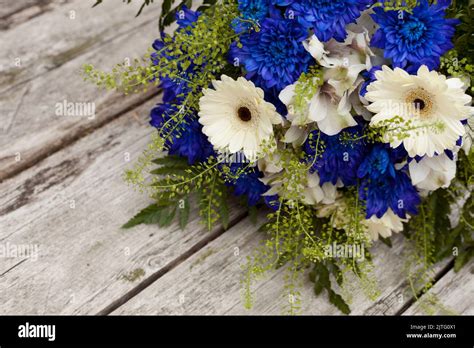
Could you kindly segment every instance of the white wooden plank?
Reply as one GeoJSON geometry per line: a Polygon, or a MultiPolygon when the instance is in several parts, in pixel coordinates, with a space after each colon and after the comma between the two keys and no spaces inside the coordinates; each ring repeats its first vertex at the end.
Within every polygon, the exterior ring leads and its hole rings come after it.
{"type": "MultiPolygon", "coordinates": [[[[247,218],[219,237],[174,270],[165,275],[148,288],[112,313],[129,315],[144,314],[183,314],[190,315],[199,314],[278,315],[284,313],[288,299],[283,296],[283,278],[285,270],[270,272],[266,278],[256,283],[254,308],[249,311],[244,308],[242,300],[242,266],[247,258],[262,239],[263,234],[255,232],[256,228],[247,218]]],[[[351,306],[352,314],[396,314],[411,298],[411,294],[406,283],[403,268],[405,262],[402,255],[403,243],[401,236],[396,236],[392,250],[381,243],[374,248],[375,276],[379,282],[380,297],[374,302],[368,299],[357,285],[346,289],[352,296],[351,306]]],[[[306,280],[300,289],[302,296],[302,305],[301,314],[323,314],[332,315],[341,314],[327,299],[326,295],[315,297],[312,284],[306,280]]]]}
{"type": "Polygon", "coordinates": [[[30,19],[53,10],[67,2],[67,0],[18,0],[14,1],[10,0],[0,0],[0,30],[10,30],[15,26],[25,22],[30,19]]]}
{"type": "MultiPolygon", "coordinates": [[[[131,161],[135,160],[148,142],[151,129],[147,124],[147,115],[154,102],[151,101],[105,126],[15,177],[7,180],[0,185],[0,248],[29,246],[31,251],[38,247],[38,258],[10,254],[0,259],[0,314],[94,314],[136,287],[168,264],[176,261],[185,252],[212,236],[199,221],[195,213],[186,231],[181,231],[176,224],[164,230],[154,226],[140,226],[131,230],[121,230],[120,226],[151,201],[125,184],[122,178],[124,168],[132,164],[126,161],[129,153],[131,161]]],[[[242,211],[234,209],[231,216],[232,221],[238,218],[242,211]]]]}
{"type": "Polygon", "coordinates": [[[12,15],[29,7],[35,6],[40,4],[44,0],[24,0],[18,1],[0,0],[0,19],[6,19],[7,17],[12,15]]]}
{"type": "Polygon", "coordinates": [[[93,1],[71,0],[71,2],[55,8],[55,10],[34,18],[10,30],[0,32],[0,42],[2,42],[2,54],[0,58],[0,93],[9,90],[14,86],[25,82],[56,68],[91,49],[96,48],[127,33],[131,30],[150,22],[150,26],[143,29],[143,33],[148,33],[150,42],[157,33],[156,21],[152,24],[159,14],[155,12],[159,7],[153,7],[148,11],[144,11],[143,16],[136,18],[134,16],[140,5],[137,1],[127,5],[113,1],[105,1],[102,5],[92,8],[93,1]]]}
{"type": "Polygon", "coordinates": [[[118,93],[109,93],[97,90],[96,86],[83,81],[80,72],[83,63],[90,63],[108,70],[115,62],[121,62],[126,58],[132,59],[141,56],[151,44],[156,30],[156,12],[135,20],[133,6],[117,6],[108,1],[101,7],[92,10],[88,1],[76,1],[37,19],[28,22],[0,36],[2,41],[6,36],[6,45],[9,49],[5,59],[19,55],[23,57],[23,67],[20,74],[26,73],[28,77],[42,73],[41,77],[34,78],[27,83],[15,84],[8,92],[0,93],[0,113],[2,120],[0,127],[0,181],[30,166],[40,159],[70,143],[82,134],[90,131],[109,121],[122,111],[148,98],[157,89],[152,89],[149,94],[139,94],[126,97],[118,93]],[[95,106],[95,117],[61,116],[56,115],[56,105],[63,102],[84,103],[95,106]],[[41,37],[33,35],[35,24],[41,24],[41,37]],[[76,20],[69,19],[66,15],[72,9],[78,12],[76,20]],[[62,62],[60,67],[53,69],[49,64],[56,59],[62,62]],[[20,34],[31,37],[23,40],[20,34]],[[31,49],[26,48],[31,43],[31,49]]]}
{"type": "MultiPolygon", "coordinates": [[[[421,301],[427,300],[433,293],[441,302],[442,306],[435,306],[436,312],[432,314],[444,315],[448,314],[467,315],[474,315],[474,261],[471,261],[457,273],[452,269],[436,283],[428,293],[420,298],[421,301]]],[[[407,311],[402,314],[406,315],[421,315],[425,314],[422,303],[419,302],[412,305],[407,311]]]]}

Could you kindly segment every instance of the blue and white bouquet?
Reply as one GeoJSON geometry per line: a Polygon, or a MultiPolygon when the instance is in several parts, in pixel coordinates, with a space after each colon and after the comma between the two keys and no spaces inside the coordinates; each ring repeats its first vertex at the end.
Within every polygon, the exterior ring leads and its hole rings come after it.
{"type": "Polygon", "coordinates": [[[227,227],[230,209],[242,209],[228,203],[237,199],[251,215],[265,210],[268,218],[262,227],[267,237],[248,262],[244,272],[245,304],[250,307],[253,281],[269,269],[285,266],[289,272],[284,290],[288,293],[290,312],[297,311],[299,306],[298,278],[308,275],[315,284],[315,294],[326,293],[330,301],[346,314],[351,311],[340,290],[349,279],[358,279],[370,297],[377,297],[370,247],[378,240],[389,245],[392,234],[401,233],[407,238],[407,275],[415,292],[426,292],[432,283],[430,267],[444,258],[454,257],[456,271],[474,255],[474,203],[471,192],[474,181],[474,152],[471,147],[472,105],[474,69],[473,1],[425,0],[412,1],[336,0],[208,0],[195,10],[190,0],[179,4],[166,0],[162,3],[161,30],[177,21],[171,34],[164,31],[144,59],[130,66],[119,65],[110,73],[99,72],[90,65],[85,67],[86,76],[101,86],[139,93],[154,84],[163,91],[161,102],[151,112],[151,125],[157,129],[150,145],[134,169],[127,171],[126,180],[149,193],[155,202],[135,216],[124,227],[128,228],[141,223],[168,225],[176,218],[184,229],[188,218],[190,204],[197,204],[203,221],[210,230],[217,222],[227,227]],[[339,250],[357,250],[343,255],[339,250]]]}

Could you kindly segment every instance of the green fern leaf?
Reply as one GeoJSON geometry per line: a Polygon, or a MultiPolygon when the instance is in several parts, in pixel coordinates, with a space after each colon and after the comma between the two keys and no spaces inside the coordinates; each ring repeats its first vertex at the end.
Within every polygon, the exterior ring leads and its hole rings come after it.
{"type": "Polygon", "coordinates": [[[350,314],[351,312],[350,308],[348,305],[340,295],[335,292],[331,289],[328,289],[328,293],[329,301],[339,309],[342,313],[346,314],[350,314]]]}
{"type": "Polygon", "coordinates": [[[178,216],[179,214],[179,224],[181,229],[184,230],[187,224],[188,224],[189,218],[190,207],[188,198],[187,198],[185,199],[184,200],[183,207],[181,208],[180,206],[178,216]]]}
{"type": "Polygon", "coordinates": [[[137,214],[125,224],[121,228],[127,229],[131,228],[140,224],[152,224],[157,222],[160,218],[163,208],[158,206],[157,204],[152,204],[141,211],[137,214]]]}

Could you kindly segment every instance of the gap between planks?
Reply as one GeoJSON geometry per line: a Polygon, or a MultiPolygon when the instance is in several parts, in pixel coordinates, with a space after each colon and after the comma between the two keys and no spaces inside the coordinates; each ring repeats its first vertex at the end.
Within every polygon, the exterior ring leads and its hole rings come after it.
{"type": "Polygon", "coordinates": [[[216,231],[212,233],[207,237],[201,240],[185,252],[145,279],[134,288],[130,290],[118,299],[114,301],[96,314],[98,315],[108,315],[142,292],[144,290],[150,286],[156,281],[174,269],[182,263],[198,252],[210,243],[215,240],[236,225],[246,217],[249,214],[245,212],[240,214],[230,222],[227,230],[221,227],[216,231]]]}
{"type": "MultiPolygon", "coordinates": [[[[45,147],[40,154],[32,160],[23,162],[22,166],[9,173],[1,178],[1,183],[30,168],[44,160],[57,152],[64,150],[69,146],[73,145],[87,135],[97,131],[115,119],[123,115],[155,97],[159,93],[157,89],[149,93],[140,100],[135,102],[127,107],[117,111],[105,120],[88,128],[76,133],[62,139],[60,143],[52,147],[45,147]]],[[[133,293],[138,293],[146,287],[146,283],[152,284],[158,278],[184,261],[210,242],[220,236],[225,231],[221,228],[192,247],[182,255],[170,262],[162,269],[154,273],[137,287],[129,292],[128,296],[133,296],[133,293]]],[[[51,69],[30,79],[22,81],[11,88],[26,84],[45,75],[59,68],[68,62],[64,62],[63,64],[55,66],[51,69]]],[[[231,227],[246,216],[245,212],[231,221],[231,227]]],[[[147,24],[152,21],[147,21],[139,26],[119,35],[124,36],[130,32],[134,31],[147,24]]],[[[104,45],[113,40],[117,40],[117,36],[101,43],[104,45]]],[[[126,301],[126,295],[115,302],[118,303],[126,301]]],[[[24,260],[7,270],[4,274],[21,264],[24,260]]],[[[75,59],[82,55],[74,56],[70,61],[75,59]]],[[[113,304],[109,307],[113,310],[113,304]]]]}
{"type": "MultiPolygon", "coordinates": [[[[251,255],[264,236],[259,235],[254,227],[247,218],[215,240],[170,272],[159,279],[151,286],[112,313],[114,315],[132,315],[177,314],[192,315],[197,314],[264,315],[281,313],[281,306],[286,300],[280,297],[283,288],[284,270],[280,269],[270,273],[252,287],[256,294],[256,300],[253,311],[247,313],[242,306],[240,292],[243,288],[238,279],[242,277],[241,266],[247,256],[251,255]],[[188,300],[178,304],[176,297],[181,295],[188,300]],[[236,248],[240,252],[235,254],[236,248]]],[[[364,295],[362,289],[352,284],[348,284],[352,300],[351,308],[353,314],[364,315],[394,315],[408,301],[413,297],[405,281],[403,269],[404,261],[402,254],[404,243],[401,235],[396,235],[393,248],[389,248],[380,243],[374,246],[375,277],[377,278],[381,293],[378,299],[373,302],[364,295]],[[399,296],[403,296],[404,302],[398,302],[399,296]]],[[[339,315],[342,314],[330,304],[326,295],[315,297],[312,284],[305,278],[304,283],[300,289],[303,302],[302,314],[339,315]]],[[[444,265],[437,265],[436,274],[441,269],[444,265]]]]}
{"type": "Polygon", "coordinates": [[[128,112],[132,111],[141,105],[160,95],[160,91],[157,89],[153,89],[146,93],[144,98],[137,101],[123,109],[117,112],[97,123],[92,124],[90,128],[85,128],[82,132],[72,133],[71,135],[67,135],[58,142],[47,147],[42,148],[35,157],[21,162],[22,163],[4,174],[0,174],[0,184],[7,180],[32,167],[54,154],[72,145],[85,136],[102,128],[112,121],[127,114],[128,112]]]}
{"type": "MultiPolygon", "coordinates": [[[[7,265],[3,271],[7,271],[0,284],[0,291],[11,302],[2,304],[4,313],[52,314],[95,314],[114,299],[120,298],[139,284],[140,278],[123,282],[123,277],[138,269],[145,270],[146,276],[159,272],[164,267],[171,268],[178,265],[180,256],[184,253],[191,254],[197,252],[210,241],[208,232],[201,228],[197,218],[190,220],[187,233],[179,232],[176,225],[166,229],[158,229],[154,226],[140,226],[126,237],[121,232],[117,234],[121,220],[131,215],[148,200],[131,198],[141,196],[134,195],[127,200],[129,188],[120,180],[116,168],[126,165],[121,158],[123,151],[130,151],[133,159],[139,154],[149,129],[145,120],[139,123],[135,122],[125,115],[81,139],[75,144],[48,158],[40,165],[22,173],[15,179],[6,182],[7,203],[18,199],[24,184],[29,180],[47,172],[46,181],[35,190],[27,202],[0,219],[0,226],[17,229],[13,238],[11,232],[7,238],[15,244],[36,243],[41,239],[42,261],[38,262],[7,265]],[[67,158],[72,160],[87,157],[89,152],[93,153],[91,160],[86,159],[76,166],[62,168],[58,174],[47,170],[53,169],[56,173],[67,158]],[[68,199],[72,198],[81,203],[73,213],[60,199],[54,199],[59,193],[68,199]],[[38,306],[38,298],[49,297],[48,292],[56,293],[56,298],[43,309],[38,306]],[[108,192],[109,196],[118,198],[117,202],[102,211],[102,202],[111,200],[103,195],[108,192]],[[72,228],[75,232],[62,230],[69,222],[79,222],[72,228]],[[134,250],[129,256],[124,256],[123,246],[134,250]],[[72,291],[75,296],[74,302],[69,303],[68,294],[72,291]],[[115,194],[110,193],[111,188],[119,189],[115,194]],[[26,211],[31,218],[24,219],[26,211]],[[109,216],[98,219],[104,213],[109,216]],[[49,284],[54,278],[57,284],[49,284]],[[47,232],[51,227],[57,231],[47,232]],[[87,264],[82,263],[85,257],[87,264]],[[120,157],[119,163],[115,158],[120,157]]],[[[129,116],[150,109],[151,101],[129,113],[129,116]]],[[[235,223],[243,213],[243,209],[234,209],[230,220],[235,223]]]]}
{"type": "Polygon", "coordinates": [[[31,1],[22,0],[13,1],[3,0],[9,4],[1,4],[3,7],[8,6],[2,9],[2,15],[0,15],[0,31],[2,30],[6,31],[25,22],[41,15],[67,3],[70,0],[35,0],[31,1]],[[7,9],[9,5],[11,9],[7,9]],[[25,3],[20,4],[21,1],[25,3]]]}
{"type": "Polygon", "coordinates": [[[472,276],[474,273],[474,261],[472,260],[456,273],[453,268],[445,275],[426,293],[421,296],[420,300],[408,309],[403,315],[418,315],[425,314],[423,303],[424,300],[428,300],[428,305],[430,302],[429,295],[433,295],[439,299],[442,299],[440,306],[435,306],[432,310],[431,314],[438,315],[474,315],[474,279],[472,276]]]}
{"type": "MultiPolygon", "coordinates": [[[[96,129],[100,128],[120,115],[136,107],[142,103],[145,103],[159,93],[156,88],[152,88],[146,93],[141,93],[125,103],[121,107],[114,110],[108,116],[107,114],[102,117],[102,121],[94,122],[85,127],[73,128],[72,131],[61,134],[55,141],[39,145],[34,152],[30,154],[31,149],[26,149],[28,156],[22,156],[22,160],[12,165],[5,165],[1,164],[0,177],[0,183],[35,165],[47,157],[72,144],[82,137],[96,129]]],[[[156,19],[152,18],[139,22],[127,30],[102,41],[99,46],[92,49],[79,52],[68,60],[52,67],[43,72],[25,80],[12,85],[7,89],[10,90],[23,86],[27,86],[20,101],[17,108],[21,105],[25,94],[28,94],[28,85],[34,81],[54,72],[67,63],[77,61],[81,57],[92,52],[100,52],[101,48],[105,47],[111,43],[125,38],[145,27],[156,19]]],[[[109,104],[115,100],[118,100],[124,96],[116,94],[105,101],[109,104]]],[[[23,150],[18,152],[23,154],[23,150]]],[[[0,94],[5,94],[5,91],[0,94]]]]}
{"type": "MultiPolygon", "coordinates": [[[[455,260],[451,258],[449,262],[437,272],[433,278],[433,282],[431,288],[427,291],[430,291],[448,272],[454,268],[454,262],[455,260]]],[[[416,295],[415,297],[415,294],[394,314],[400,316],[402,315],[412,307],[412,306],[416,304],[416,298],[420,299],[423,295],[423,291],[421,289],[416,295]]]]}
{"type": "MultiPolygon", "coordinates": [[[[211,242],[221,236],[225,231],[220,229],[195,245],[179,257],[171,261],[165,266],[147,278],[134,288],[99,312],[102,315],[109,314],[145,289],[165,274],[173,269],[211,242]]],[[[84,136],[101,128],[109,122],[119,117],[151,99],[157,95],[158,91],[153,91],[142,100],[138,101],[124,109],[112,115],[112,117],[97,124],[81,133],[74,134],[53,148],[48,149],[33,162],[27,163],[20,167],[9,176],[0,179],[0,183],[5,179],[10,178],[40,162],[47,157],[64,148],[73,144],[84,136]]],[[[434,284],[442,278],[453,267],[453,260],[448,265],[443,268],[440,273],[436,275],[434,284]]],[[[413,297],[395,314],[399,315],[402,314],[415,302],[413,297]]],[[[245,214],[232,221],[230,226],[232,226],[245,217],[245,214]]],[[[44,73],[49,72],[60,67],[60,65],[44,73]]],[[[33,77],[38,79],[43,74],[33,77]]],[[[28,83],[28,81],[24,81],[19,84],[28,83]]],[[[107,41],[102,44],[106,45],[107,41]]]]}
{"type": "MultiPolygon", "coordinates": [[[[117,25],[112,21],[101,27],[97,27],[97,38],[90,34],[89,41],[80,36],[71,38],[72,42],[78,41],[78,46],[68,46],[62,47],[63,50],[55,51],[54,46],[58,43],[54,41],[45,43],[47,48],[39,46],[34,48],[39,50],[39,56],[34,59],[30,56],[22,58],[31,64],[23,68],[16,67],[12,69],[3,71],[7,75],[12,73],[25,75],[15,80],[5,88],[3,81],[0,80],[0,95],[9,92],[44,75],[57,69],[69,62],[86,54],[93,50],[98,49],[147,25],[156,21],[156,16],[147,13],[138,19],[133,17],[133,9],[127,9],[125,6],[123,11],[120,15],[130,14],[132,24],[124,26],[124,31],[116,31],[111,30],[117,25]],[[62,55],[67,54],[66,59],[62,55]],[[19,73],[14,72],[19,69],[19,73]],[[109,32],[113,31],[113,35],[109,32]]],[[[53,33],[56,28],[49,21],[58,20],[59,14],[53,11],[48,13],[41,13],[38,26],[45,26],[41,29],[53,33]]],[[[24,28],[11,28],[0,33],[7,35],[15,34],[14,38],[34,29],[28,27],[24,28]]],[[[21,44],[13,47],[3,47],[7,53],[13,49],[22,51],[26,49],[21,44]]],[[[73,1],[69,1],[56,10],[66,10],[65,5],[74,5],[73,1]]],[[[78,27],[78,31],[85,31],[85,27],[78,27]]],[[[87,6],[81,10],[93,10],[87,6]]],[[[66,32],[62,35],[68,36],[70,32],[66,32]]],[[[70,11],[74,11],[74,7],[70,7],[70,11]]],[[[7,68],[10,66],[5,64],[7,68]]],[[[26,23],[31,26],[32,24],[26,23]]]]}

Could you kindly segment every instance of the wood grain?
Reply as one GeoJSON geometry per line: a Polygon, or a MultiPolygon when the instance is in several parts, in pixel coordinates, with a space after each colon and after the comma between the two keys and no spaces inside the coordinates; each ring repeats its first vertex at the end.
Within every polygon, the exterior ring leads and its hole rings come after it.
{"type": "MultiPolygon", "coordinates": [[[[126,185],[121,177],[124,168],[130,166],[146,145],[151,129],[147,124],[149,109],[158,101],[156,88],[142,94],[125,97],[120,94],[97,91],[95,86],[83,82],[79,73],[82,65],[87,62],[108,70],[114,63],[142,56],[157,35],[157,21],[160,6],[149,6],[138,19],[134,16],[142,2],[135,1],[127,7],[117,0],[109,0],[91,10],[94,0],[30,0],[12,1],[0,0],[0,39],[3,53],[0,57],[0,250],[10,253],[0,258],[0,314],[283,314],[288,298],[283,295],[284,269],[272,272],[255,285],[255,306],[250,312],[243,308],[241,294],[242,264],[263,239],[249,219],[241,220],[246,214],[239,208],[232,209],[231,223],[236,225],[225,233],[220,227],[208,233],[194,215],[187,229],[182,232],[175,223],[166,230],[144,225],[124,232],[120,226],[150,201],[126,185]],[[54,107],[63,101],[93,103],[96,109],[94,118],[57,116],[54,107]],[[33,255],[13,255],[22,248],[33,251],[33,255]]],[[[403,270],[405,266],[402,237],[396,236],[392,250],[379,243],[375,248],[375,276],[379,282],[380,296],[374,301],[367,298],[355,281],[345,292],[351,300],[352,314],[377,315],[424,314],[422,305],[415,303],[403,270]]],[[[438,280],[430,292],[437,295],[444,306],[460,314],[474,314],[473,262],[457,273],[449,269],[450,259],[435,267],[438,280]]],[[[341,314],[329,302],[326,296],[314,297],[311,283],[307,281],[301,286],[303,314],[341,314]]]]}
{"type": "MultiPolygon", "coordinates": [[[[449,314],[466,315],[474,315],[474,260],[466,265],[457,273],[452,269],[436,283],[428,293],[429,295],[434,294],[441,302],[433,307],[436,311],[432,314],[445,315],[449,314]]],[[[414,303],[403,315],[423,315],[424,311],[422,303],[414,303]]],[[[428,295],[425,295],[420,298],[421,301],[427,300],[428,295]]]]}
{"type": "Polygon", "coordinates": [[[0,30],[10,30],[14,27],[43,14],[47,12],[52,11],[65,4],[69,0],[18,0],[14,1],[8,0],[0,0],[0,30]]]}
{"type": "MultiPolygon", "coordinates": [[[[142,16],[135,18],[134,16],[139,4],[134,2],[128,6],[119,6],[113,1],[106,1],[100,6],[92,8],[93,1],[85,0],[73,0],[55,9],[56,10],[34,18],[21,25],[6,31],[0,32],[0,41],[2,45],[3,53],[0,57],[1,76],[0,81],[0,93],[9,90],[13,87],[31,80],[51,70],[58,68],[71,60],[122,36],[132,30],[149,23],[149,27],[141,29],[148,35],[148,47],[158,34],[155,20],[159,14],[154,11],[157,7],[153,7],[142,16]]],[[[109,57],[109,65],[114,62],[114,57],[109,57]]],[[[137,50],[142,48],[137,41],[137,50]]],[[[122,57],[117,61],[122,63],[122,57]]]]}
{"type": "MultiPolygon", "coordinates": [[[[123,230],[119,227],[142,208],[149,204],[150,200],[126,185],[122,179],[123,169],[129,167],[146,146],[151,130],[147,123],[148,113],[155,101],[150,101],[41,162],[36,166],[1,184],[0,213],[0,247],[12,246],[38,248],[38,257],[12,257],[0,259],[0,296],[3,300],[0,305],[0,314],[95,314],[137,287],[141,288],[148,278],[160,273],[163,268],[171,269],[185,255],[218,236],[223,231],[218,228],[211,233],[207,231],[196,216],[194,206],[191,213],[193,217],[187,229],[182,232],[175,223],[170,228],[160,229],[155,226],[141,226],[131,230],[123,230]]],[[[231,216],[232,222],[240,218],[243,212],[235,209],[231,216]]]]}
{"type": "Polygon", "coordinates": [[[34,6],[38,6],[46,2],[50,2],[52,1],[38,0],[24,0],[18,1],[0,0],[0,19],[5,19],[13,15],[30,7],[34,6]]]}
{"type": "MultiPolygon", "coordinates": [[[[71,143],[90,131],[107,123],[123,111],[134,107],[156,94],[158,90],[152,89],[147,93],[125,97],[119,93],[100,91],[93,84],[84,82],[80,74],[83,63],[91,63],[101,68],[108,69],[115,63],[142,56],[154,39],[155,25],[155,17],[153,13],[138,19],[134,19],[134,8],[125,6],[112,6],[111,2],[106,2],[103,7],[92,10],[88,1],[76,1],[58,10],[44,15],[21,26],[0,35],[1,41],[5,39],[7,52],[6,59],[19,55],[23,57],[23,65],[10,82],[0,82],[0,86],[9,89],[0,94],[0,113],[2,117],[0,132],[0,181],[17,173],[33,165],[43,158],[71,143]],[[95,107],[95,117],[56,115],[57,104],[65,102],[86,103],[95,107]],[[42,37],[26,38],[35,30],[35,21],[45,29],[42,37]],[[65,16],[71,8],[75,9],[77,17],[74,21],[65,16]],[[53,60],[61,64],[52,64],[53,60]],[[31,43],[32,48],[26,48],[31,43]]],[[[0,75],[7,76],[15,69],[10,67],[0,75]]]]}
{"type": "MultiPolygon", "coordinates": [[[[242,277],[244,273],[242,267],[246,259],[259,244],[263,236],[247,218],[212,242],[174,270],[160,278],[151,286],[119,308],[112,314],[169,314],[204,315],[223,314],[275,315],[284,314],[288,300],[283,291],[285,270],[270,272],[268,276],[255,284],[255,303],[253,309],[249,311],[244,308],[242,300],[242,277]]],[[[366,296],[357,283],[352,283],[345,292],[352,295],[351,304],[352,314],[392,315],[398,312],[413,296],[406,282],[406,276],[403,270],[405,263],[402,253],[403,247],[402,236],[396,236],[392,250],[380,243],[374,248],[375,262],[374,276],[378,280],[380,295],[374,302],[366,296]]],[[[342,314],[335,307],[331,305],[325,295],[315,297],[312,284],[306,280],[301,287],[302,306],[301,314],[334,315],[342,314]]]]}

